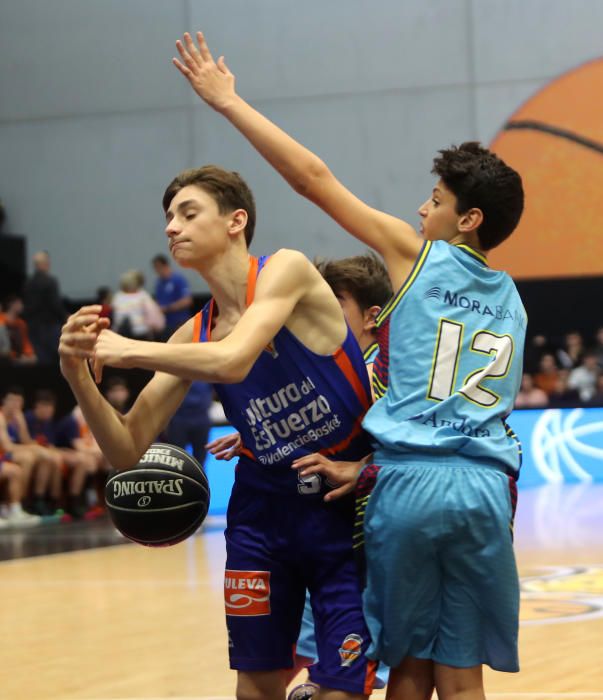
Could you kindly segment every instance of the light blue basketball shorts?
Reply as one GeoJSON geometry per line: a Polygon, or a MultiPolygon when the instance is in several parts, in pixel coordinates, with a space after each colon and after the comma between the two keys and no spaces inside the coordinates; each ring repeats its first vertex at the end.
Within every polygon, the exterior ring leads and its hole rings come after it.
{"type": "Polygon", "coordinates": [[[367,562],[367,586],[364,592],[364,611],[373,641],[367,655],[395,668],[407,656],[462,668],[486,664],[497,670],[511,672],[519,671],[517,647],[519,606],[519,584],[512,543],[512,512],[509,477],[497,468],[454,458],[453,463],[446,463],[445,456],[419,464],[416,455],[412,463],[408,461],[382,467],[367,506],[365,518],[365,547],[367,562]]]}
{"type": "MultiPolygon", "coordinates": [[[[314,619],[309,594],[307,591],[299,637],[296,646],[296,654],[316,661],[318,657],[315,635],[314,619]]],[[[389,669],[382,664],[379,664],[377,671],[374,688],[379,689],[386,686],[389,674],[389,669]]]]}

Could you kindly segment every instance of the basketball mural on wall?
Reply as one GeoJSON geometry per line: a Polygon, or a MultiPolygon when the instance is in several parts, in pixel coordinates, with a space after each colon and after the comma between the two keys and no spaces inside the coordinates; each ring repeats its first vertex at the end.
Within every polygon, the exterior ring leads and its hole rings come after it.
{"type": "Polygon", "coordinates": [[[522,279],[603,275],[603,56],[569,71],[540,90],[517,110],[489,146],[522,176],[526,197],[525,211],[518,227],[511,237],[489,255],[491,266],[507,270],[513,277],[522,279]]]}

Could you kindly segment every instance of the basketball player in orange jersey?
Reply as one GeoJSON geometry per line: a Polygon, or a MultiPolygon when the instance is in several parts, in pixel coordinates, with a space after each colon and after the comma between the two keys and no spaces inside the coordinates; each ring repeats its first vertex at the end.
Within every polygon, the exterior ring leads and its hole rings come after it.
{"type": "Polygon", "coordinates": [[[294,459],[317,451],[339,460],[358,461],[371,451],[360,423],[372,399],[361,350],[345,322],[340,304],[314,265],[298,251],[280,250],[270,257],[253,258],[248,251],[256,223],[253,195],[238,174],[211,166],[183,172],[170,183],[163,197],[168,244],[172,257],[180,266],[196,270],[209,285],[213,297],[204,310],[175,332],[168,343],[138,342],[110,331],[99,306],[85,306],[67,319],[60,340],[61,368],[105,457],[118,470],[133,466],[171,418],[194,379],[213,383],[230,422],[241,434],[243,444],[228,510],[225,592],[230,661],[237,674],[237,700],[285,700],[286,670],[291,668],[307,588],[311,593],[317,628],[318,663],[311,668],[310,679],[320,686],[320,700],[361,700],[371,692],[376,667],[363,656],[370,641],[362,612],[360,585],[352,550],[354,499],[332,500],[337,493],[322,477],[301,477],[291,466],[294,459]],[[89,371],[88,360],[93,361],[97,383],[104,364],[122,368],[139,367],[156,372],[126,415],[118,413],[106,402],[89,371]]]}
{"type": "MultiPolygon", "coordinates": [[[[173,63],[207,104],[230,121],[297,192],[314,202],[347,231],[383,256],[394,289],[399,290],[377,318],[379,349],[373,379],[377,399],[362,423],[373,437],[376,482],[367,505],[363,530],[366,539],[367,585],[364,596],[365,612],[373,638],[368,654],[392,667],[387,694],[389,700],[428,700],[435,682],[439,700],[484,700],[482,665],[504,672],[518,672],[519,583],[512,542],[512,526],[522,452],[515,435],[505,422],[519,390],[527,317],[518,293],[508,274],[490,268],[485,254],[510,236],[522,216],[524,197],[521,176],[494,154],[473,141],[439,151],[431,171],[439,177],[428,199],[419,207],[422,239],[409,223],[368,206],[343,186],[323,161],[250,106],[235,91],[235,79],[222,58],[215,62],[200,31],[197,46],[188,33],[176,46],[181,58],[173,63]]],[[[294,460],[302,475],[334,473],[333,463],[322,454],[294,460]]]]}
{"type": "MultiPolygon", "coordinates": [[[[368,252],[364,254],[339,260],[323,260],[316,263],[316,267],[332,289],[342,308],[345,318],[361,349],[370,380],[374,361],[378,350],[375,332],[375,318],[393,293],[385,267],[375,254],[368,252]]],[[[306,597],[300,634],[296,645],[295,664],[288,677],[289,682],[303,669],[309,667],[317,658],[314,623],[309,596],[306,597]]],[[[230,460],[239,455],[240,436],[237,432],[217,439],[207,445],[208,450],[218,460],[230,460]]],[[[307,700],[318,692],[318,688],[305,683],[291,690],[288,700],[307,700]]],[[[377,672],[376,688],[385,686],[385,672],[381,667],[377,672]]]]}

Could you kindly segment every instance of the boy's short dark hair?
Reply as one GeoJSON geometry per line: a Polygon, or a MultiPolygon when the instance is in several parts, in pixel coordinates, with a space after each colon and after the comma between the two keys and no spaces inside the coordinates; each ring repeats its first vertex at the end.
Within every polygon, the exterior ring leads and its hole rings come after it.
{"type": "Polygon", "coordinates": [[[39,403],[43,403],[52,404],[56,406],[57,400],[55,393],[53,391],[45,389],[41,389],[36,392],[34,396],[34,405],[39,403]]]}
{"type": "Polygon", "coordinates": [[[162,254],[156,254],[152,259],[152,263],[155,264],[169,265],[170,264],[168,259],[166,255],[162,254]]]}
{"type": "Polygon", "coordinates": [[[208,165],[203,167],[185,170],[176,176],[168,186],[165,191],[162,202],[164,211],[167,212],[172,200],[179,190],[190,185],[195,185],[211,196],[215,201],[221,214],[226,214],[237,209],[244,209],[247,213],[248,219],[245,230],[245,237],[248,248],[251,243],[254,234],[256,217],[254,197],[247,184],[237,172],[226,170],[214,165],[208,165]]]}
{"type": "Polygon", "coordinates": [[[510,236],[520,220],[524,205],[524,194],[520,175],[495,154],[482,146],[477,142],[465,142],[460,145],[439,151],[440,155],[434,159],[432,172],[440,177],[444,184],[457,198],[456,211],[460,215],[475,207],[483,212],[483,221],[477,232],[481,246],[485,251],[494,248],[510,236]]]}
{"type": "Polygon", "coordinates": [[[386,268],[380,259],[372,251],[365,254],[337,260],[328,260],[315,262],[316,267],[332,289],[336,295],[343,291],[348,292],[363,311],[373,306],[383,307],[392,295],[392,288],[386,268]]]}

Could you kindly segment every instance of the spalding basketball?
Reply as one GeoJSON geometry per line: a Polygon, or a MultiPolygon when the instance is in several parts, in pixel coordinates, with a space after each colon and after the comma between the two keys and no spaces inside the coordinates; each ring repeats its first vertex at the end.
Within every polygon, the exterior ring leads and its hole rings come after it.
{"type": "Polygon", "coordinates": [[[166,546],[175,544],[192,535],[203,522],[208,512],[210,497],[209,485],[204,471],[196,459],[180,448],[169,444],[153,443],[134,467],[117,473],[108,479],[105,489],[105,499],[110,516],[116,528],[129,539],[146,546],[166,546]]]}

